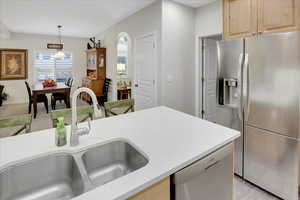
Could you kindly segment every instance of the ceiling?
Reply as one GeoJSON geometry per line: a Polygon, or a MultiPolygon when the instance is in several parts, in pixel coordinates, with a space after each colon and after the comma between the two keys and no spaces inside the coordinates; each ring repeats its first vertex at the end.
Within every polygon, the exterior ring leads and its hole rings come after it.
{"type": "MultiPolygon", "coordinates": [[[[156,0],[0,0],[0,21],[7,26],[9,30],[13,32],[57,35],[57,25],[63,25],[63,36],[90,37],[100,33],[130,15],[154,2],[156,0]]],[[[198,7],[217,0],[173,0],[194,7],[198,7]]]]}
{"type": "Polygon", "coordinates": [[[130,15],[154,2],[156,0],[0,0],[0,21],[7,26],[10,31],[15,32],[28,33],[45,34],[52,35],[57,34],[57,25],[63,25],[63,36],[90,37],[95,35],[105,30],[109,27],[130,15]]]}
{"type": "Polygon", "coordinates": [[[175,1],[179,3],[180,3],[193,7],[197,8],[198,7],[211,3],[216,1],[218,0],[173,0],[175,1]]]}

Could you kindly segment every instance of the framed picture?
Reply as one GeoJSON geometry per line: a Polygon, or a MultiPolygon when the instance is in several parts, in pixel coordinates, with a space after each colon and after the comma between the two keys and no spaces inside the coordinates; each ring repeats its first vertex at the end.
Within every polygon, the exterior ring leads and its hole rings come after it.
{"type": "Polygon", "coordinates": [[[27,79],[27,75],[28,71],[27,67],[27,50],[23,49],[0,49],[0,80],[18,80],[27,79]]]}

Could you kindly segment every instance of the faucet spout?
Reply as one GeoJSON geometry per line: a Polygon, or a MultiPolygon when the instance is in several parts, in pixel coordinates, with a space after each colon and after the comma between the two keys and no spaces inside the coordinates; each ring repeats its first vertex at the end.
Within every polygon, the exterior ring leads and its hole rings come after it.
{"type": "Polygon", "coordinates": [[[90,121],[88,121],[89,125],[89,128],[78,128],[77,123],[77,98],[80,93],[85,92],[89,94],[92,100],[94,113],[94,117],[97,118],[101,117],[103,115],[102,114],[101,110],[98,109],[97,104],[98,104],[97,99],[94,93],[91,89],[82,87],[84,88],[80,88],[75,91],[72,96],[72,121],[70,139],[70,145],[73,146],[77,146],[79,143],[79,136],[89,134],[90,130],[90,121]]]}

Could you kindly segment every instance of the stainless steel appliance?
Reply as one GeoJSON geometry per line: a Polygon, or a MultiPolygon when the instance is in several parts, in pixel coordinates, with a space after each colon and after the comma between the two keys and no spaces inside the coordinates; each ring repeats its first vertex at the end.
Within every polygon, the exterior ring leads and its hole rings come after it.
{"type": "Polygon", "coordinates": [[[241,131],[242,135],[235,145],[235,173],[266,190],[284,199],[293,200],[298,199],[299,155],[299,146],[300,104],[299,92],[300,84],[300,32],[292,32],[290,33],[285,33],[266,35],[243,39],[231,40],[222,41],[218,42],[218,58],[219,62],[218,77],[218,106],[217,113],[220,117],[218,123],[241,131]]]}
{"type": "Polygon", "coordinates": [[[233,144],[230,144],[216,151],[204,158],[181,170],[175,174],[175,200],[197,200],[201,199],[206,200],[233,200],[233,181],[232,177],[233,173],[233,144]]]}

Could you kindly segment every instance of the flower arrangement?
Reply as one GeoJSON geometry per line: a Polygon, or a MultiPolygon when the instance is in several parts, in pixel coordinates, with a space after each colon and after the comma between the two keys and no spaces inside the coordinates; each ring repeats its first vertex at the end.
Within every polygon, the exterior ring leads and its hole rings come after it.
{"type": "Polygon", "coordinates": [[[57,84],[55,80],[50,79],[48,80],[43,81],[43,83],[42,83],[44,88],[55,87],[57,86],[57,84]]]}

